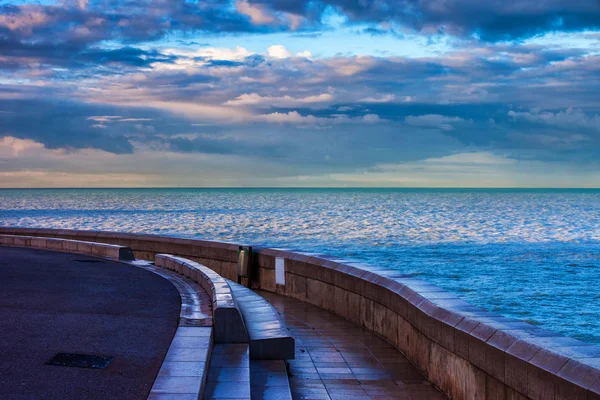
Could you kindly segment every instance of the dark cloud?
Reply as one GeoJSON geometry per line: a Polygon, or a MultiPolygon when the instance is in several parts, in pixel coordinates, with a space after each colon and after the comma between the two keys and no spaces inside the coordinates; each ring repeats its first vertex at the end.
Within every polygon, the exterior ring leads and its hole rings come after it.
{"type": "Polygon", "coordinates": [[[1,101],[0,107],[5,113],[0,114],[1,126],[0,136],[11,136],[23,139],[30,139],[43,143],[49,148],[96,148],[115,153],[130,153],[134,150],[126,137],[114,135],[103,129],[94,128],[85,121],[90,109],[82,105],[65,103],[57,103],[34,101],[1,101]]]}
{"type": "Polygon", "coordinates": [[[115,49],[108,49],[92,47],[87,47],[77,43],[61,43],[57,44],[45,43],[26,43],[9,39],[0,38],[0,52],[6,61],[0,62],[0,66],[6,69],[13,69],[18,66],[27,68],[30,63],[25,63],[19,60],[33,60],[33,63],[72,68],[87,68],[99,65],[106,66],[124,66],[141,67],[148,66],[155,62],[168,62],[174,60],[173,56],[163,55],[156,51],[147,51],[127,46],[115,49]]]}
{"type": "Polygon", "coordinates": [[[181,137],[167,138],[166,142],[172,151],[187,153],[200,153],[211,154],[234,155],[249,157],[276,159],[282,158],[292,150],[289,144],[284,142],[278,143],[265,143],[259,140],[250,141],[248,140],[241,140],[225,136],[213,135],[205,135],[192,138],[181,137]]]}
{"type": "Polygon", "coordinates": [[[173,135],[190,131],[191,123],[173,118],[167,113],[156,110],[130,107],[124,108],[98,104],[88,104],[72,101],[54,100],[0,100],[0,137],[11,136],[23,139],[29,139],[42,143],[49,148],[94,148],[118,154],[133,153],[133,146],[131,141],[139,138],[152,139],[158,132],[166,131],[173,135]]]}
{"type": "Polygon", "coordinates": [[[567,1],[509,0],[447,0],[443,1],[395,0],[362,1],[352,0],[247,0],[247,4],[258,7],[266,13],[303,16],[299,26],[283,19],[273,17],[270,23],[253,23],[250,17],[239,12],[234,0],[206,0],[199,2],[180,0],[103,0],[77,6],[78,2],[65,2],[53,5],[25,4],[0,6],[0,38],[33,43],[65,43],[90,45],[105,40],[116,40],[126,43],[157,40],[173,33],[233,34],[246,32],[265,33],[284,31],[295,31],[297,35],[318,35],[318,30],[329,29],[322,23],[332,8],[349,18],[350,23],[370,23],[375,25],[363,29],[365,33],[374,35],[387,34],[401,35],[403,31],[410,30],[430,35],[448,34],[460,37],[475,37],[488,41],[513,40],[553,31],[577,31],[600,28],[600,7],[596,0],[567,1]]]}
{"type": "Polygon", "coordinates": [[[51,42],[93,43],[103,40],[119,40],[125,42],[135,42],[145,40],[156,40],[168,33],[179,32],[229,33],[252,32],[265,32],[281,30],[284,26],[253,26],[248,17],[238,13],[227,1],[217,0],[207,0],[197,3],[180,0],[124,1],[107,0],[90,2],[84,7],[77,7],[77,1],[55,5],[37,5],[33,4],[0,6],[0,35],[17,40],[26,40],[32,42],[51,42]]]}
{"type": "MultiPolygon", "coordinates": [[[[24,4],[18,5],[0,5],[0,48],[2,56],[15,57],[28,57],[30,62],[42,62],[54,65],[68,65],[79,62],[106,64],[114,62],[138,66],[151,63],[160,55],[154,52],[144,52],[130,46],[143,41],[155,41],[171,34],[202,34],[207,37],[212,34],[252,32],[262,33],[273,32],[288,29],[285,25],[254,26],[247,16],[238,13],[227,1],[211,0],[194,3],[182,0],[123,1],[107,0],[90,2],[79,8],[76,2],[66,2],[55,5],[24,4]],[[121,49],[104,50],[99,46],[107,41],[112,41],[126,45],[121,49]]],[[[3,68],[15,68],[12,61],[2,61],[3,68]]]]}
{"type": "Polygon", "coordinates": [[[422,1],[416,0],[383,0],[375,1],[341,0],[302,1],[292,0],[251,0],[252,3],[267,6],[274,10],[304,15],[308,18],[321,17],[329,5],[349,18],[351,22],[395,23],[403,27],[427,34],[440,34],[445,33],[462,37],[470,37],[474,36],[491,41],[518,39],[552,31],[578,31],[586,29],[595,29],[600,27],[600,6],[596,0],[569,1],[553,0],[541,2],[537,0],[443,0],[422,1]]]}

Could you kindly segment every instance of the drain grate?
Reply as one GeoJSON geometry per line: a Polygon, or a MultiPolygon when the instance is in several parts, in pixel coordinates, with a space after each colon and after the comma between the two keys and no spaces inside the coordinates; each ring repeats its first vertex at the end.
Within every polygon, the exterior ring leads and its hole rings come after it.
{"type": "Polygon", "coordinates": [[[94,260],[80,259],[76,259],[75,262],[86,263],[104,263],[104,261],[100,260],[94,260]]]}
{"type": "Polygon", "coordinates": [[[86,368],[101,369],[106,368],[114,358],[110,357],[92,355],[65,353],[58,353],[48,361],[47,365],[62,366],[69,367],[86,368]]]}

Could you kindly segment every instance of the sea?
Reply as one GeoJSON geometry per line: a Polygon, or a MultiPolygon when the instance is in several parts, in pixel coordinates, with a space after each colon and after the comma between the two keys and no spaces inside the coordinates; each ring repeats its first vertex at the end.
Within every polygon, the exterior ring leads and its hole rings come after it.
{"type": "Polygon", "coordinates": [[[434,283],[474,304],[495,312],[591,343],[600,344],[600,190],[490,189],[276,189],[0,189],[0,226],[60,228],[136,232],[250,244],[327,254],[397,270],[434,283]]]}

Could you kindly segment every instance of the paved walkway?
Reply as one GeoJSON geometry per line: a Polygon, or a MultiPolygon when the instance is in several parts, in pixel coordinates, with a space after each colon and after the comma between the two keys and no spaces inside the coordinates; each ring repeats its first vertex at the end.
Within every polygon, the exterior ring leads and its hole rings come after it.
{"type": "Polygon", "coordinates": [[[296,339],[296,359],[289,362],[290,385],[293,399],[324,399],[339,400],[346,399],[361,400],[366,399],[441,400],[446,398],[427,382],[426,378],[395,348],[375,335],[356,325],[319,308],[303,302],[266,292],[257,292],[282,312],[287,325],[292,331],[296,339]]]}
{"type": "Polygon", "coordinates": [[[180,309],[180,297],[174,286],[168,281],[148,271],[122,264],[85,256],[28,249],[0,247],[0,400],[62,399],[146,399],[176,330],[180,309]],[[45,365],[47,361],[58,352],[102,355],[115,357],[106,369],[88,369],[45,365]]]}

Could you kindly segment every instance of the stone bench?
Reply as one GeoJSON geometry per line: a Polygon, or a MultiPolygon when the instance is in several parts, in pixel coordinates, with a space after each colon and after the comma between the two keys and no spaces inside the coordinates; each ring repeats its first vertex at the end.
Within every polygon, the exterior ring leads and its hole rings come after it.
{"type": "Polygon", "coordinates": [[[131,261],[135,260],[132,250],[129,247],[102,243],[53,238],[29,236],[7,235],[0,235],[0,245],[19,247],[29,247],[48,250],[72,253],[76,253],[109,258],[122,261],[131,261]]]}
{"type": "Polygon", "coordinates": [[[225,279],[209,268],[196,262],[187,259],[166,254],[157,254],[155,258],[155,264],[160,267],[175,271],[197,282],[207,293],[212,298],[213,319],[214,339],[215,343],[248,343],[248,333],[239,309],[233,296],[229,285],[225,279]]]}
{"type": "Polygon", "coordinates": [[[294,359],[295,349],[295,341],[278,312],[268,301],[250,289],[231,281],[227,280],[236,301],[241,312],[248,331],[251,359],[260,360],[281,360],[294,359]]]}

